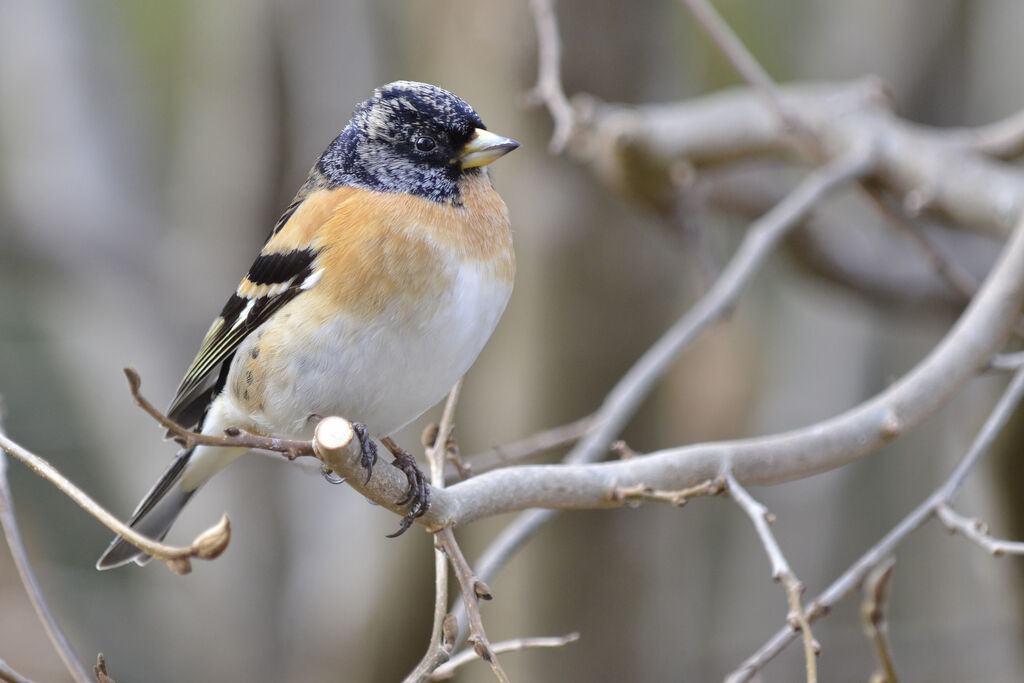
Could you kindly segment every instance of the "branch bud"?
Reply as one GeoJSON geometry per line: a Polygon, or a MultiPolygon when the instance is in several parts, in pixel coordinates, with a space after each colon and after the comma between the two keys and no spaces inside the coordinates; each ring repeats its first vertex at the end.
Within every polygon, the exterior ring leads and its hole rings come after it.
{"type": "Polygon", "coordinates": [[[218,523],[197,536],[192,546],[197,557],[208,560],[218,557],[226,548],[230,540],[230,521],[225,513],[218,523]]]}

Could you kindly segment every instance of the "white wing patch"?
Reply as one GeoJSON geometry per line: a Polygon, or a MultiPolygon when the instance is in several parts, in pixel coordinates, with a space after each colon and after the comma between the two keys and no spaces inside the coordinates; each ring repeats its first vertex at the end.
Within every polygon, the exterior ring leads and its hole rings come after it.
{"type": "Polygon", "coordinates": [[[323,276],[324,268],[319,268],[304,279],[299,288],[304,291],[310,289],[318,283],[323,276]]]}

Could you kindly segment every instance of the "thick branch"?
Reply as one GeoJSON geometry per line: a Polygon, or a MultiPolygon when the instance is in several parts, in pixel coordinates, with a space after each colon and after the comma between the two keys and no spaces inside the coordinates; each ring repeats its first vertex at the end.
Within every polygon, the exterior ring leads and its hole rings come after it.
{"type": "Polygon", "coordinates": [[[674,448],[625,461],[586,465],[533,465],[489,472],[453,486],[435,495],[433,507],[424,520],[429,526],[466,523],[490,515],[533,507],[572,509],[610,507],[620,504],[611,494],[616,488],[644,485],[665,490],[683,489],[716,477],[728,461],[737,480],[745,484],[771,484],[804,477],[842,465],[884,446],[935,412],[1001,348],[1024,299],[1024,230],[1018,229],[973,301],[947,335],[916,367],[876,397],[839,415],[801,429],[758,438],[674,448]]]}
{"type": "MultiPolygon", "coordinates": [[[[947,131],[912,124],[893,116],[883,86],[874,78],[851,83],[780,86],[784,110],[799,111],[801,124],[809,129],[832,156],[868,144],[880,150],[876,178],[886,190],[900,198],[915,192],[915,206],[939,212],[958,225],[1003,236],[1011,230],[1024,203],[1024,173],[971,152],[962,145],[948,140],[947,131]]],[[[798,142],[781,132],[774,115],[764,109],[760,95],[749,88],[737,88],[673,104],[630,106],[604,103],[590,97],[575,97],[580,138],[586,138],[587,144],[573,145],[572,152],[610,183],[653,201],[651,185],[652,171],[661,170],[665,185],[661,191],[668,202],[679,192],[671,181],[671,169],[683,162],[699,166],[767,156],[781,157],[799,156],[798,142]]]]}

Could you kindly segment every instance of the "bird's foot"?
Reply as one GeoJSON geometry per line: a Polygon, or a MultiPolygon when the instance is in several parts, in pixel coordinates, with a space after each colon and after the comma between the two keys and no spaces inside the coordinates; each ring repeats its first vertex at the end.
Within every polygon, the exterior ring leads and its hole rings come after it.
{"type": "Polygon", "coordinates": [[[385,438],[384,443],[394,455],[392,465],[401,470],[407,476],[409,487],[405,497],[397,502],[398,505],[409,505],[409,511],[402,519],[399,530],[386,537],[393,538],[401,535],[411,526],[415,519],[424,515],[430,506],[429,489],[425,475],[419,467],[411,454],[398,446],[389,438],[385,438]]]}
{"type": "Polygon", "coordinates": [[[353,421],[352,426],[355,433],[360,442],[361,452],[360,464],[366,469],[367,473],[364,484],[369,482],[372,475],[373,468],[377,461],[377,447],[371,437],[365,424],[353,421]]]}
{"type": "Polygon", "coordinates": [[[325,465],[321,465],[321,474],[327,482],[333,485],[339,485],[345,482],[347,478],[339,476],[325,465]]]}

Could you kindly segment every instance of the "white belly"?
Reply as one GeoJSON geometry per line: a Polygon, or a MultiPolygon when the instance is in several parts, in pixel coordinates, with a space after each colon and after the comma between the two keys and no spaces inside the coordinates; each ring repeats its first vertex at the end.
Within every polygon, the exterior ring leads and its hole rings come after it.
{"type": "MultiPolygon", "coordinates": [[[[366,424],[372,433],[383,437],[403,427],[440,400],[473,363],[496,326],[511,293],[511,284],[483,275],[475,265],[462,265],[450,291],[413,312],[387,309],[370,321],[343,316],[335,317],[319,327],[296,331],[287,338],[287,350],[278,366],[266,374],[260,410],[251,415],[252,424],[264,433],[293,438],[311,438],[312,426],[307,419],[311,415],[337,415],[366,424]]],[[[260,342],[253,334],[239,348],[229,377],[227,387],[234,387],[252,347],[260,342]]]]}

